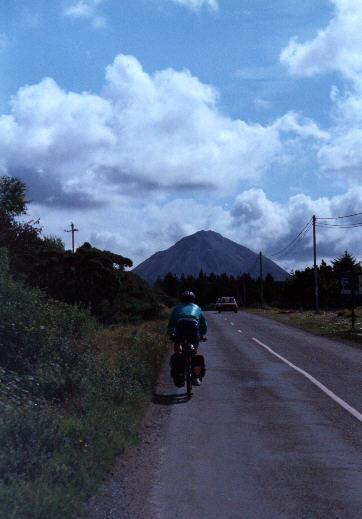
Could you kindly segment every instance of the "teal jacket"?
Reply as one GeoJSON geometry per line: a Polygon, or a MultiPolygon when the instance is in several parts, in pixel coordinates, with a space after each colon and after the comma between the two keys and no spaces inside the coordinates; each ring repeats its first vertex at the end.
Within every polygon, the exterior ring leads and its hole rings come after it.
{"type": "Polygon", "coordinates": [[[190,302],[185,303],[181,302],[173,310],[170,318],[167,331],[168,335],[172,338],[175,334],[177,321],[181,318],[193,318],[197,320],[199,324],[199,330],[201,336],[205,335],[207,331],[207,322],[204,314],[200,307],[195,304],[190,302]]]}

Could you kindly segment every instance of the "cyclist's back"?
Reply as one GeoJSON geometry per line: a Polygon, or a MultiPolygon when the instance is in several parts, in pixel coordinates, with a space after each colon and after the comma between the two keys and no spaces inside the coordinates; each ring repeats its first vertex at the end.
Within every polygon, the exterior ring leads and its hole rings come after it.
{"type": "Polygon", "coordinates": [[[206,334],[207,328],[207,323],[204,314],[199,306],[192,302],[180,302],[174,309],[171,315],[168,326],[168,333],[170,338],[174,338],[176,335],[177,326],[180,320],[193,320],[198,322],[199,332],[202,336],[206,334]]]}
{"type": "Polygon", "coordinates": [[[170,359],[171,375],[176,386],[181,387],[184,383],[184,362],[181,354],[182,350],[182,344],[184,340],[190,341],[194,347],[194,351],[192,363],[195,370],[194,383],[199,386],[205,373],[205,364],[203,356],[198,354],[197,350],[200,339],[206,340],[205,335],[207,331],[207,322],[204,314],[199,306],[194,303],[195,297],[195,293],[187,291],[183,293],[181,297],[182,301],[174,309],[170,318],[167,331],[169,336],[175,343],[175,352],[170,359]]]}

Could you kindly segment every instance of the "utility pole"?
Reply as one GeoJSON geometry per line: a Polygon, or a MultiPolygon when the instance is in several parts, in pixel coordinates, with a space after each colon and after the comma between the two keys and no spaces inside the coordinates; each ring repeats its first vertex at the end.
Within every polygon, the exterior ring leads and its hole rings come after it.
{"type": "Polygon", "coordinates": [[[264,304],[263,285],[263,280],[262,263],[262,252],[259,253],[260,265],[260,297],[261,305],[263,308],[264,304]]]}
{"type": "Polygon", "coordinates": [[[79,229],[74,228],[74,224],[71,221],[70,225],[71,229],[69,230],[64,230],[64,232],[71,232],[72,234],[72,251],[74,254],[74,233],[80,230],[77,230],[79,229]]]}
{"type": "Polygon", "coordinates": [[[355,329],[355,312],[356,300],[355,296],[356,290],[356,277],[353,266],[351,267],[352,281],[352,300],[351,319],[351,323],[352,331],[356,330],[355,329]]]}
{"type": "Polygon", "coordinates": [[[316,258],[316,217],[317,216],[313,215],[313,240],[314,262],[314,268],[315,300],[315,307],[316,313],[320,313],[319,303],[318,282],[318,274],[316,258]]]}

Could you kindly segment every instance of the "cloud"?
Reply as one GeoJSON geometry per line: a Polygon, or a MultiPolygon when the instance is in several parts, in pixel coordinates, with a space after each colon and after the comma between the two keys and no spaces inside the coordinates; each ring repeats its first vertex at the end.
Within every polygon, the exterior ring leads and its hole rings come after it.
{"type": "Polygon", "coordinates": [[[323,142],[318,153],[321,170],[332,177],[343,178],[348,186],[360,182],[362,167],[362,153],[361,149],[362,127],[362,38],[361,34],[362,20],[362,4],[360,0],[331,0],[335,7],[335,12],[333,18],[325,29],[319,31],[317,35],[313,40],[302,43],[298,43],[294,37],[282,52],[280,58],[282,63],[287,66],[291,74],[311,76],[337,70],[345,81],[344,92],[333,85],[330,94],[330,100],[333,104],[332,114],[333,124],[329,131],[330,137],[327,142],[323,142]]]}
{"type": "MultiPolygon", "coordinates": [[[[66,8],[63,11],[64,16],[75,19],[81,19],[90,20],[94,28],[105,28],[107,24],[106,19],[98,13],[98,8],[100,4],[104,2],[104,0],[72,0],[72,3],[66,8]]],[[[214,11],[218,10],[218,0],[168,0],[181,6],[191,9],[193,11],[198,11],[204,7],[214,11]]]]}
{"type": "Polygon", "coordinates": [[[330,0],[335,6],[335,14],[327,27],[319,32],[313,40],[302,43],[298,43],[296,36],[290,41],[288,46],[281,52],[281,62],[288,67],[291,74],[311,76],[331,70],[336,70],[352,80],[359,79],[362,68],[362,40],[361,36],[362,16],[362,4],[360,0],[330,0]]]}
{"type": "MultiPolygon", "coordinates": [[[[218,94],[215,89],[202,83],[188,71],[162,70],[150,75],[143,70],[141,64],[132,56],[120,55],[107,67],[105,85],[100,95],[64,91],[52,78],[46,78],[39,83],[21,88],[11,100],[11,114],[0,116],[0,167],[4,170],[25,168],[32,172],[32,180],[49,187],[51,178],[55,185],[62,187],[57,200],[66,204],[68,199],[62,194],[83,193],[85,200],[97,200],[101,204],[122,191],[139,196],[148,191],[186,192],[192,190],[213,190],[219,193],[231,193],[240,181],[256,181],[271,165],[285,160],[285,146],[289,139],[324,139],[326,135],[311,121],[291,111],[268,126],[248,124],[241,120],[233,120],[218,111],[218,94]]],[[[49,200],[55,196],[53,188],[49,193],[49,200]]],[[[48,199],[43,191],[43,203],[48,199]]]]}
{"type": "Polygon", "coordinates": [[[356,84],[354,89],[347,89],[341,93],[337,88],[332,88],[331,95],[331,99],[333,103],[333,111],[334,125],[331,129],[331,139],[322,145],[318,153],[318,157],[322,170],[328,174],[339,177],[343,177],[346,183],[352,185],[360,183],[362,172],[362,87],[356,84]]]}
{"type": "MultiPolygon", "coordinates": [[[[284,204],[277,203],[269,200],[262,189],[250,189],[237,196],[233,209],[231,210],[233,234],[240,243],[249,247],[255,251],[261,250],[273,260],[272,255],[281,251],[294,240],[314,215],[318,218],[334,217],[352,214],[361,211],[362,188],[358,187],[336,197],[314,199],[303,194],[299,194],[292,197],[284,204]]],[[[346,228],[323,226],[317,226],[317,253],[319,259],[323,258],[328,261],[342,254],[347,249],[356,255],[362,255],[362,247],[360,237],[360,228],[346,228]]],[[[312,264],[313,260],[312,237],[311,228],[293,247],[276,256],[278,263],[288,269],[298,265],[312,264]]],[[[340,224],[341,220],[316,221],[317,223],[340,224]]],[[[353,222],[362,220],[358,217],[344,221],[353,222]]]]}
{"type": "Polygon", "coordinates": [[[275,126],[281,131],[288,132],[292,132],[304,138],[313,137],[311,138],[324,140],[329,138],[329,133],[320,129],[315,122],[308,118],[304,118],[300,116],[297,112],[290,111],[275,122],[275,126]]]}
{"type": "Polygon", "coordinates": [[[103,28],[106,26],[106,22],[105,18],[99,15],[97,9],[98,5],[104,1],[102,0],[78,0],[77,2],[73,3],[67,7],[64,11],[64,16],[76,19],[87,19],[91,21],[92,25],[96,28],[103,28]]]}
{"type": "Polygon", "coordinates": [[[170,0],[175,3],[189,8],[193,10],[198,10],[205,6],[213,10],[217,10],[218,8],[218,4],[217,0],[170,0]]]}

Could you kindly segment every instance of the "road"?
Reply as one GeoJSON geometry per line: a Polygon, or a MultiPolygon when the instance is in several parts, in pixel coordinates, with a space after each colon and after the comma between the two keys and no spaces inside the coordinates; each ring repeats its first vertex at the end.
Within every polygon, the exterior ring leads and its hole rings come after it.
{"type": "Polygon", "coordinates": [[[203,519],[318,518],[359,519],[362,515],[361,413],[362,409],[361,379],[362,351],[358,348],[319,337],[258,316],[243,312],[223,314],[208,311],[209,341],[201,347],[207,362],[207,374],[201,387],[195,388],[191,402],[184,399],[184,389],[175,389],[167,373],[163,375],[154,400],[142,445],[124,473],[130,474],[128,482],[117,485],[117,479],[122,477],[120,472],[108,487],[108,506],[98,506],[99,515],[87,514],[91,518],[95,517],[158,519],[203,519]]]}

